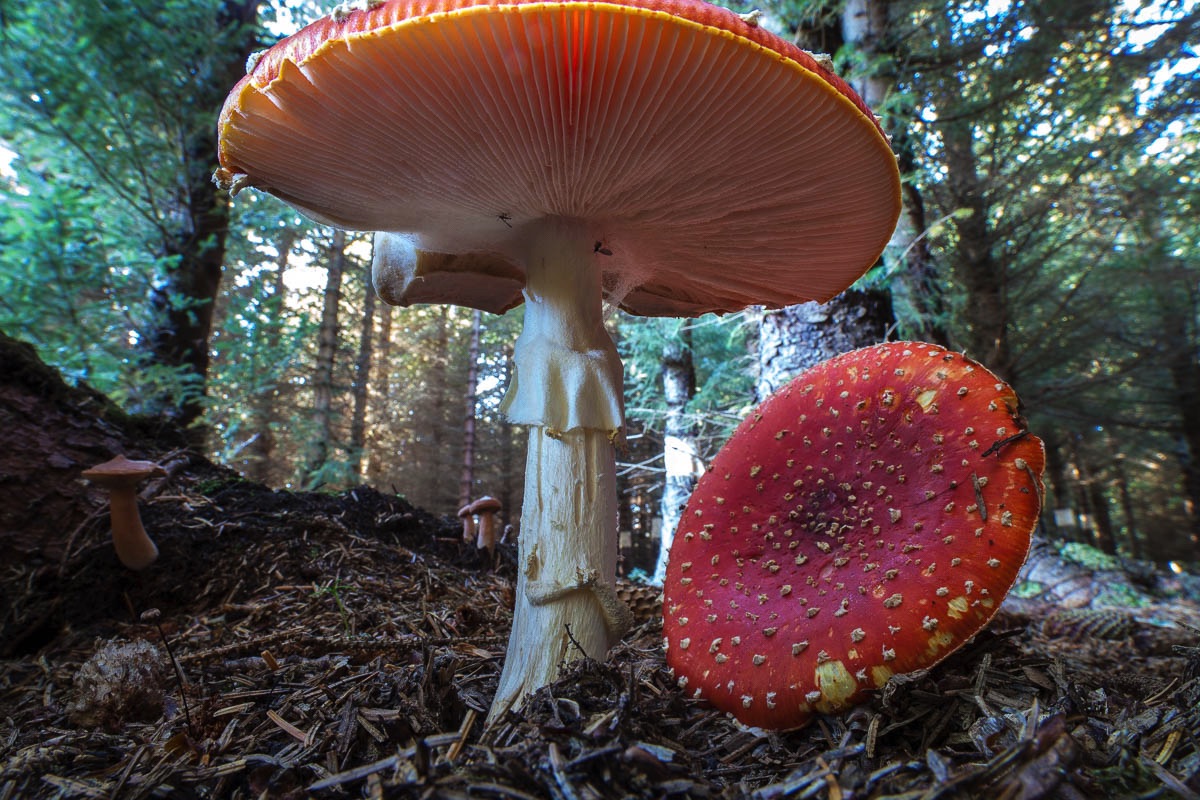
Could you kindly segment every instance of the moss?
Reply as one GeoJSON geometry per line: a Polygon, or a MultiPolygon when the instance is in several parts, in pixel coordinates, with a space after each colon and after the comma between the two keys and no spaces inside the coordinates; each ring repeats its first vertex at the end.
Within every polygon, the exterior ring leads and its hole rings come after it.
{"type": "Polygon", "coordinates": [[[195,486],[195,490],[199,493],[207,497],[211,497],[229,488],[235,488],[250,482],[240,476],[235,475],[233,476],[224,476],[198,481],[195,486]]]}
{"type": "Polygon", "coordinates": [[[1067,542],[1062,545],[1060,551],[1061,555],[1066,561],[1077,564],[1091,570],[1112,570],[1120,568],[1120,562],[1113,556],[1109,555],[1094,547],[1083,543],[1067,542]]]}
{"type": "Polygon", "coordinates": [[[1018,583],[1011,591],[1013,596],[1024,599],[1030,599],[1037,598],[1043,595],[1048,587],[1044,584],[1036,581],[1030,581],[1026,580],[1018,583]]]}
{"type": "Polygon", "coordinates": [[[1124,608],[1136,608],[1145,607],[1150,604],[1149,599],[1142,593],[1127,584],[1118,582],[1108,582],[1104,590],[1095,598],[1094,605],[1099,606],[1110,606],[1124,608]]]}

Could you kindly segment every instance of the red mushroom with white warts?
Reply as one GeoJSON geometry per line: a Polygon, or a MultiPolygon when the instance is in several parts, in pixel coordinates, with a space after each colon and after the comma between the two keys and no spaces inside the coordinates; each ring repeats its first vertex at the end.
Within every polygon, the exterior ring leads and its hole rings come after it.
{"type": "Polygon", "coordinates": [[[472,0],[360,0],[309,26],[253,60],[249,74],[233,89],[219,118],[219,183],[233,191],[252,186],[273,194],[318,220],[352,229],[377,231],[374,282],[383,299],[396,304],[448,302],[500,313],[525,301],[524,327],[514,349],[514,372],[503,407],[511,421],[530,428],[513,633],[489,720],[494,721],[583,653],[602,658],[628,619],[612,601],[618,546],[614,446],[623,431],[623,367],[605,326],[605,303],[640,315],[687,316],[832,298],[876,262],[890,236],[899,212],[899,175],[894,156],[873,115],[848,86],[801,49],[728,10],[694,0],[517,0],[501,3],[472,0]]]}
{"type": "Polygon", "coordinates": [[[979,364],[934,344],[894,342],[858,350],[816,365],[771,397],[740,425],[695,489],[675,537],[664,586],[664,635],[668,663],[681,687],[752,726],[781,730],[803,726],[815,712],[831,713],[860,701],[894,675],[932,666],[968,640],[994,616],[1025,560],[1041,506],[1044,453],[1041,441],[1026,431],[1012,390],[979,364]]]}

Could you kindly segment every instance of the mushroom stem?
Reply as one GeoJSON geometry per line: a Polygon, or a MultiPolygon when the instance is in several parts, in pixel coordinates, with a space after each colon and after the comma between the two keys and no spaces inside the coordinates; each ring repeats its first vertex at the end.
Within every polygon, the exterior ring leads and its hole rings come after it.
{"type": "Polygon", "coordinates": [[[121,563],[133,570],[141,570],[147,567],[157,559],[159,552],[157,547],[147,534],[140,519],[135,486],[111,488],[110,493],[110,519],[112,528],[114,549],[121,563]]]}
{"type": "Polygon", "coordinates": [[[525,324],[514,351],[514,377],[504,404],[511,419],[530,425],[521,536],[518,551],[519,570],[513,632],[488,723],[492,723],[520,704],[526,695],[555,679],[563,663],[586,655],[602,659],[620,631],[611,631],[594,585],[610,586],[615,582],[617,543],[615,456],[612,441],[622,424],[621,363],[603,324],[600,277],[588,237],[568,223],[554,221],[538,224],[527,264],[525,324]],[[563,592],[539,593],[535,586],[566,586],[563,592]],[[596,576],[594,581],[580,582],[578,575],[596,576]]]}
{"type": "Polygon", "coordinates": [[[603,323],[601,276],[593,241],[581,224],[554,217],[532,223],[523,231],[529,243],[526,259],[525,313],[522,331],[514,346],[512,380],[501,407],[512,423],[543,426],[558,433],[584,427],[614,433],[623,427],[623,368],[615,346],[603,323]]]}

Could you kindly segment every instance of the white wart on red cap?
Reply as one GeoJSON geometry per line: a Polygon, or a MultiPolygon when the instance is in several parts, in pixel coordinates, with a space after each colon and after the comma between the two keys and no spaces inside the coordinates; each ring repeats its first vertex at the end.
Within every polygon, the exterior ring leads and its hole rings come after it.
{"type": "Polygon", "coordinates": [[[696,487],[675,538],[664,587],[664,631],[668,662],[682,687],[750,725],[783,730],[804,725],[814,712],[832,712],[853,704],[897,674],[932,666],[966,641],[994,615],[1025,559],[1041,505],[1044,455],[1041,441],[1025,431],[1013,390],[976,362],[935,345],[900,341],[854,351],[816,366],[774,395],[742,423],[696,487]]]}

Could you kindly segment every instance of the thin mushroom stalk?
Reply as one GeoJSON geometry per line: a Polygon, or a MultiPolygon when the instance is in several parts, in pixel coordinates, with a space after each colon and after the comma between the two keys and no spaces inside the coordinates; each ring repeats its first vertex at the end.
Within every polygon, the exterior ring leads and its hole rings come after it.
{"type": "Polygon", "coordinates": [[[166,475],[165,471],[157,464],[147,461],[132,461],[120,455],[111,460],[84,471],[81,476],[109,491],[110,516],[114,548],[119,559],[125,566],[133,570],[142,570],[151,565],[158,557],[158,548],[147,534],[140,518],[137,495],[137,486],[144,478],[166,475]]]}
{"type": "Polygon", "coordinates": [[[148,535],[140,518],[136,489],[130,486],[125,488],[111,490],[110,499],[110,514],[113,533],[113,545],[119,560],[127,567],[134,570],[143,570],[157,560],[159,553],[157,546],[148,535]]]}

